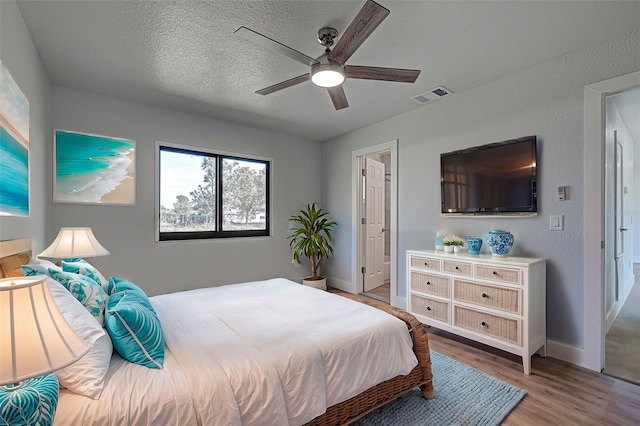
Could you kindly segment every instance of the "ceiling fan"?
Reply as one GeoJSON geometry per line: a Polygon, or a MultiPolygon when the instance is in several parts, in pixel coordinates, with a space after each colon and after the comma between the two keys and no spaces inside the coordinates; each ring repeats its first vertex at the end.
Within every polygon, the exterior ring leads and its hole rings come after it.
{"type": "Polygon", "coordinates": [[[266,95],[311,80],[315,85],[327,88],[330,97],[336,110],[340,110],[349,106],[342,84],[348,78],[414,83],[420,74],[421,70],[345,65],[345,63],[388,15],[390,11],[372,0],[368,0],[351,23],[332,49],[338,34],[337,29],[329,27],[321,28],[318,32],[318,42],[325,47],[324,53],[315,59],[270,38],[243,26],[234,32],[249,41],[300,62],[310,67],[310,72],[276,84],[257,91],[257,94],[266,95]]]}

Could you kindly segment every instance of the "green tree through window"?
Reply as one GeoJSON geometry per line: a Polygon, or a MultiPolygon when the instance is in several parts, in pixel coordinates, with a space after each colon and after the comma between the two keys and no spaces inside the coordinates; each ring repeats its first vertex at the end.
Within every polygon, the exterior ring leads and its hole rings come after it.
{"type": "Polygon", "coordinates": [[[158,220],[159,240],[173,240],[228,237],[244,237],[269,235],[269,179],[270,161],[252,159],[159,145],[159,197],[158,220]]]}

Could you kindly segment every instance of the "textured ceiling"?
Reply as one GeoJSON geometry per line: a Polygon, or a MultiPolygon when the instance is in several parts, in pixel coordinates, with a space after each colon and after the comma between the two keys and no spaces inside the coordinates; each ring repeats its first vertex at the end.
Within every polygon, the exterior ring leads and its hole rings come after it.
{"type": "Polygon", "coordinates": [[[17,2],[52,83],[97,93],[155,104],[202,114],[237,123],[322,141],[421,106],[411,96],[441,85],[458,93],[578,49],[617,38],[638,28],[640,20],[640,2],[510,1],[379,1],[392,12],[346,64],[421,69],[422,73],[415,84],[349,80],[343,85],[351,107],[335,111],[326,91],[306,83],[266,96],[256,95],[255,91],[309,71],[304,65],[261,48],[233,34],[238,27],[246,26],[315,58],[323,52],[314,35],[321,26],[332,26],[343,32],[364,3],[364,0],[336,1],[29,1],[17,2]]]}

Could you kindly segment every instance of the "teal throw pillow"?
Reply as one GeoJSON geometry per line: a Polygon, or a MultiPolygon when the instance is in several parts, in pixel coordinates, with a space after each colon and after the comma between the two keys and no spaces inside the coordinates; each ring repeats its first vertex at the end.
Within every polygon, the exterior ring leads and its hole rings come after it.
{"type": "Polygon", "coordinates": [[[109,282],[108,289],[107,293],[111,296],[117,296],[121,293],[125,291],[132,297],[138,298],[139,300],[155,313],[155,311],[151,304],[150,300],[144,291],[138,286],[132,282],[127,280],[116,277],[110,277],[109,282]]]}
{"type": "Polygon", "coordinates": [[[144,297],[148,299],[148,298],[142,289],[134,283],[128,280],[112,276],[109,280],[107,288],[107,293],[110,295],[125,290],[131,290],[135,292],[141,293],[144,297]]]}
{"type": "Polygon", "coordinates": [[[105,315],[105,326],[112,340],[115,350],[125,359],[133,363],[155,369],[161,369],[163,365],[165,352],[163,331],[159,320],[155,312],[139,299],[138,295],[133,294],[127,289],[110,297],[105,315]]]}
{"type": "Polygon", "coordinates": [[[62,269],[56,266],[50,266],[38,264],[28,264],[21,266],[21,272],[23,276],[32,276],[45,275],[51,277],[50,269],[53,270],[62,271],[62,269]]]}
{"type": "Polygon", "coordinates": [[[46,374],[30,379],[24,380],[19,387],[12,389],[6,389],[0,386],[0,424],[5,425],[52,425],[58,403],[59,391],[59,383],[55,375],[51,374],[46,374]]]}
{"type": "Polygon", "coordinates": [[[108,297],[100,284],[86,276],[69,272],[59,271],[50,268],[49,270],[51,277],[60,283],[93,315],[100,324],[104,326],[104,313],[108,297]]]}
{"type": "Polygon", "coordinates": [[[61,261],[62,271],[69,272],[84,275],[92,279],[102,285],[103,289],[106,291],[108,283],[108,280],[92,265],[82,259],[71,259],[61,261]]]}

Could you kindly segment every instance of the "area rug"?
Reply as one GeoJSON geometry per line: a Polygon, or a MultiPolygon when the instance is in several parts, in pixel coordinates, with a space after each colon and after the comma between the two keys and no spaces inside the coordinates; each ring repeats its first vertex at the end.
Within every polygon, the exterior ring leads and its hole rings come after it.
{"type": "Polygon", "coordinates": [[[432,368],[434,379],[435,397],[431,400],[424,400],[418,388],[392,402],[374,411],[354,424],[359,426],[380,425],[388,426],[449,425],[461,426],[466,425],[481,426],[498,425],[521,400],[527,392],[436,352],[431,351],[432,368]]]}

